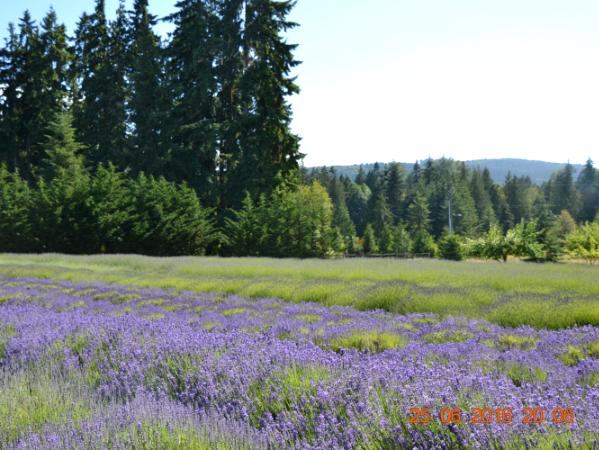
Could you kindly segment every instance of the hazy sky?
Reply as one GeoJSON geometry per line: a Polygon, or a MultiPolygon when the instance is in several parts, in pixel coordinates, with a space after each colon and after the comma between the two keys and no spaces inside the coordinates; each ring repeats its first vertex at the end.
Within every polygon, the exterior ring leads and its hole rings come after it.
{"type": "MultiPolygon", "coordinates": [[[[303,63],[296,72],[303,93],[293,99],[294,129],[302,138],[302,151],[308,154],[305,165],[340,164],[393,160],[410,162],[417,159],[445,156],[461,159],[516,157],[562,162],[582,163],[589,157],[599,160],[599,3],[595,0],[299,0],[292,17],[302,26],[289,34],[289,41],[300,44],[296,55],[303,63]]],[[[93,0],[23,0],[19,2],[3,2],[0,23],[3,30],[28,7],[38,20],[52,3],[70,32],[82,10],[92,10],[93,0]]],[[[174,0],[149,0],[154,14],[165,15],[173,10],[174,0]]],[[[119,1],[106,0],[108,12],[112,15],[119,1]]],[[[165,34],[169,27],[162,26],[160,31],[165,34]]]]}

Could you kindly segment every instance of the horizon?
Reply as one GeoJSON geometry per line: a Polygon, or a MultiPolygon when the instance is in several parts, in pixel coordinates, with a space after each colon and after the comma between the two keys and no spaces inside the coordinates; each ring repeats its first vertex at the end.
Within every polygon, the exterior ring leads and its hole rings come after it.
{"type": "MultiPolygon", "coordinates": [[[[356,1],[329,0],[326,4],[312,0],[300,0],[290,17],[301,25],[288,33],[289,42],[299,44],[295,57],[304,62],[295,70],[302,93],[290,99],[293,109],[293,130],[302,137],[301,151],[306,154],[304,167],[362,164],[367,153],[369,160],[404,161],[446,157],[458,160],[496,159],[524,159],[548,162],[581,164],[599,153],[599,134],[594,131],[599,121],[599,62],[595,56],[599,49],[599,32],[594,25],[599,15],[599,4],[590,0],[531,0],[524,5],[514,0],[482,5],[474,0],[457,0],[448,5],[440,0],[410,1],[378,0],[376,7],[356,1]]],[[[78,16],[93,8],[93,0],[80,1],[75,8],[65,0],[26,0],[17,4],[11,3],[3,7],[0,36],[5,37],[8,22],[17,22],[23,11],[28,8],[38,23],[52,4],[71,36],[78,16]]],[[[149,1],[152,12],[161,18],[173,11],[175,1],[149,1]]],[[[107,0],[106,5],[107,17],[113,17],[119,1],[107,0]]],[[[155,30],[165,38],[171,26],[162,22],[155,30]]]]}
{"type": "MultiPolygon", "coordinates": [[[[518,161],[524,161],[534,163],[543,163],[561,165],[571,164],[573,166],[584,166],[586,162],[580,163],[575,163],[568,161],[552,161],[532,159],[522,158],[503,157],[495,158],[482,158],[463,160],[450,157],[443,156],[438,158],[431,158],[434,160],[443,158],[461,162],[496,161],[500,161],[502,160],[507,161],[511,160],[518,161]]],[[[344,166],[362,166],[378,164],[388,164],[392,163],[407,164],[421,163],[430,158],[424,158],[413,161],[390,160],[384,161],[381,160],[347,164],[334,164],[310,166],[304,165],[307,169],[321,167],[344,166]]],[[[594,164],[595,161],[589,158],[594,164]]]]}

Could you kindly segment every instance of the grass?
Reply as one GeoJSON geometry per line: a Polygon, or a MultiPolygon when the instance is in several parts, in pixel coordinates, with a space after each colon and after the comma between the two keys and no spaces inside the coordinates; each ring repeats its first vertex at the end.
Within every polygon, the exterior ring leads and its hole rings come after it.
{"type": "Polygon", "coordinates": [[[367,352],[376,353],[405,346],[407,343],[407,338],[399,334],[385,332],[381,333],[373,331],[367,332],[355,332],[349,335],[337,337],[331,340],[330,346],[334,351],[338,351],[342,349],[347,349],[354,348],[361,352],[367,352]]]}
{"type": "Polygon", "coordinates": [[[575,366],[581,361],[589,357],[592,358],[599,359],[599,342],[596,341],[589,344],[584,347],[585,348],[572,345],[568,345],[566,351],[559,356],[559,358],[565,365],[570,366],[575,366]]]}
{"type": "Polygon", "coordinates": [[[48,374],[41,372],[33,374],[29,372],[8,376],[4,374],[0,374],[0,425],[0,434],[10,441],[17,441],[21,430],[39,431],[46,424],[64,424],[71,422],[76,425],[90,416],[90,412],[93,406],[91,401],[81,400],[80,391],[86,389],[74,378],[69,379],[69,383],[58,383],[48,374]]]}
{"type": "Polygon", "coordinates": [[[452,342],[453,343],[460,343],[465,342],[473,338],[474,334],[468,331],[464,330],[457,330],[453,331],[441,331],[430,333],[424,336],[423,337],[424,341],[433,344],[439,344],[452,342]]]}
{"type": "MultiPolygon", "coordinates": [[[[297,406],[296,399],[302,399],[305,417],[314,419],[318,412],[308,400],[316,395],[316,388],[319,382],[330,380],[334,376],[328,368],[315,365],[292,365],[279,372],[275,373],[263,380],[253,383],[250,390],[255,409],[254,413],[250,418],[251,423],[256,426],[260,426],[260,419],[266,411],[275,416],[279,415],[297,406]],[[273,395],[276,391],[279,395],[273,395]]],[[[307,426],[311,429],[313,421],[309,419],[307,426]]]]}
{"type": "MultiPolygon", "coordinates": [[[[539,328],[559,329],[576,325],[599,325],[599,267],[577,264],[538,264],[515,261],[508,264],[469,261],[459,263],[434,260],[353,259],[341,260],[309,260],[254,258],[217,258],[201,257],[155,258],[132,255],[70,256],[54,254],[30,255],[0,254],[0,275],[12,277],[34,277],[81,281],[103,281],[112,283],[238,295],[257,298],[278,298],[292,302],[316,302],[328,305],[348,305],[363,310],[381,309],[401,313],[435,313],[442,317],[450,315],[486,319],[504,326],[528,325],[539,328]]],[[[107,292],[104,299],[118,303],[126,303],[130,298],[114,298],[107,292]]]]}
{"type": "Polygon", "coordinates": [[[538,343],[538,339],[532,337],[512,335],[508,334],[509,335],[501,335],[497,340],[497,347],[502,350],[506,350],[517,349],[524,351],[529,351],[535,349],[538,343]]]}
{"type": "Polygon", "coordinates": [[[486,361],[481,363],[484,374],[488,374],[496,371],[505,374],[516,386],[520,387],[525,383],[546,382],[548,378],[547,372],[540,368],[536,367],[528,367],[522,364],[511,361],[498,361],[492,362],[486,361]]]}

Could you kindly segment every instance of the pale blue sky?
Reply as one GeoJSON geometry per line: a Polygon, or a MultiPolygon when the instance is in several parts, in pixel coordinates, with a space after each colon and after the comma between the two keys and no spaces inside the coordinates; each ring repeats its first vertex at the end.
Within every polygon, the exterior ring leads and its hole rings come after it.
{"type": "MultiPolygon", "coordinates": [[[[459,159],[514,157],[581,163],[588,157],[599,159],[599,0],[300,0],[291,18],[302,26],[288,35],[290,42],[301,44],[296,55],[304,63],[296,70],[302,93],[294,98],[294,130],[303,138],[302,149],[307,154],[306,165],[357,163],[375,161],[411,161],[428,157],[450,156],[459,159]]],[[[81,11],[93,9],[93,0],[24,0],[3,4],[0,14],[1,37],[9,21],[15,21],[27,7],[36,19],[40,19],[51,3],[71,32],[81,11]]],[[[174,0],[149,0],[152,12],[162,17],[173,10],[174,0]]],[[[111,17],[119,1],[106,0],[108,13],[111,17]]],[[[159,30],[165,34],[169,27],[162,26],[159,30]]]]}

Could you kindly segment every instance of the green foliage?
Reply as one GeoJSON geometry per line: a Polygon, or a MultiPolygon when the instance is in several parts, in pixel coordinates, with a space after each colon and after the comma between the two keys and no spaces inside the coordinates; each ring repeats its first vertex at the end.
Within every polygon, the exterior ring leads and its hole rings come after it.
{"type": "Polygon", "coordinates": [[[6,46],[0,50],[0,85],[2,89],[0,93],[0,161],[6,163],[11,170],[18,169],[25,180],[32,181],[44,157],[43,142],[48,125],[63,108],[68,101],[67,87],[70,81],[69,64],[71,57],[65,26],[58,24],[54,10],[50,10],[43,20],[40,28],[36,25],[29,12],[25,11],[17,27],[9,26],[9,35],[6,46]]]}
{"type": "Polygon", "coordinates": [[[125,25],[124,9],[118,8],[116,21],[108,25],[104,9],[104,1],[97,0],[92,14],[83,14],[75,32],[75,64],[73,68],[77,76],[76,83],[73,89],[74,99],[73,110],[79,141],[86,146],[86,158],[93,168],[98,164],[111,162],[121,169],[126,167],[125,153],[126,141],[126,116],[125,101],[128,96],[128,91],[125,81],[125,25]]]}
{"type": "Polygon", "coordinates": [[[268,225],[266,221],[265,213],[264,200],[259,205],[255,205],[249,193],[246,193],[241,209],[231,211],[231,217],[226,218],[225,223],[225,234],[227,238],[226,246],[229,252],[234,255],[241,256],[257,256],[262,252],[264,243],[267,236],[268,225]]]}
{"type": "Polygon", "coordinates": [[[58,168],[54,177],[50,180],[39,178],[36,186],[31,188],[15,173],[10,173],[0,165],[0,219],[0,251],[44,251],[78,253],[137,252],[159,255],[203,254],[216,237],[210,216],[212,211],[201,207],[194,191],[183,185],[178,186],[163,179],[158,180],[141,175],[135,180],[129,180],[112,166],[99,166],[95,174],[91,175],[76,166],[58,168]]]}
{"type": "Polygon", "coordinates": [[[83,169],[83,159],[80,151],[85,147],[76,141],[75,132],[72,115],[66,112],[61,112],[56,114],[55,119],[48,125],[48,133],[44,147],[46,157],[43,162],[42,171],[48,181],[60,173],[65,172],[77,176],[83,169]]]}
{"type": "Polygon", "coordinates": [[[466,330],[457,330],[453,331],[443,331],[433,332],[428,334],[423,337],[426,342],[433,344],[440,344],[449,342],[458,343],[466,342],[474,337],[474,334],[466,330]]]}
{"type": "Polygon", "coordinates": [[[573,366],[577,364],[585,358],[585,353],[583,349],[579,347],[571,345],[567,345],[567,351],[559,356],[559,358],[565,365],[569,366],[573,366]]]}
{"type": "Polygon", "coordinates": [[[363,241],[363,247],[364,253],[368,255],[378,253],[379,249],[374,230],[371,224],[367,224],[364,232],[363,241]]]}
{"type": "Polygon", "coordinates": [[[510,251],[513,255],[527,258],[534,261],[542,260],[544,256],[544,249],[539,240],[540,233],[538,229],[538,223],[535,219],[526,223],[522,221],[514,228],[508,231],[505,238],[510,251]]]}
{"type": "Polygon", "coordinates": [[[34,194],[28,185],[20,176],[18,172],[9,172],[4,164],[0,164],[0,251],[10,251],[15,252],[30,251],[34,249],[32,238],[33,228],[30,213],[35,200],[34,194]]]}
{"type": "Polygon", "coordinates": [[[395,245],[394,244],[394,236],[393,229],[389,224],[384,224],[379,236],[378,243],[379,247],[379,251],[384,254],[388,254],[394,252],[395,245]]]}
{"type": "Polygon", "coordinates": [[[568,163],[563,169],[554,173],[546,184],[545,189],[549,204],[554,214],[558,214],[562,211],[566,210],[573,215],[577,215],[579,208],[579,195],[575,188],[573,176],[574,172],[572,165],[568,163]]]}
{"type": "Polygon", "coordinates": [[[194,255],[203,254],[216,237],[209,211],[200,207],[199,199],[193,190],[185,185],[178,185],[168,182],[163,178],[157,179],[141,174],[131,186],[133,206],[130,234],[125,240],[125,245],[130,247],[130,251],[137,249],[143,249],[144,253],[155,255],[194,255]]]}
{"type": "Polygon", "coordinates": [[[292,189],[281,186],[268,200],[264,195],[256,206],[247,193],[241,210],[232,212],[231,217],[226,219],[225,228],[227,251],[235,255],[258,255],[306,257],[322,257],[330,254],[335,250],[335,245],[344,245],[343,240],[339,239],[337,229],[333,227],[333,206],[327,192],[317,181],[310,185],[292,189]]]}
{"type": "Polygon", "coordinates": [[[160,45],[160,38],[154,33],[153,28],[157,21],[156,17],[150,14],[148,10],[148,0],[136,0],[130,20],[131,43],[128,50],[131,97],[129,105],[131,121],[134,125],[127,157],[128,163],[135,173],[142,171],[149,175],[157,176],[164,175],[170,161],[166,139],[166,115],[169,105],[168,98],[162,72],[162,49],[160,45]]]}
{"type": "Polygon", "coordinates": [[[510,335],[502,335],[498,337],[497,342],[497,347],[502,350],[506,350],[517,349],[525,351],[529,351],[535,349],[537,345],[538,340],[532,337],[514,335],[508,334],[510,335]]]}
{"type": "Polygon", "coordinates": [[[416,232],[413,238],[412,252],[417,255],[427,255],[431,257],[435,257],[438,252],[438,248],[432,236],[428,232],[421,230],[416,232]]]}
{"type": "Polygon", "coordinates": [[[333,236],[332,219],[333,206],[325,189],[318,182],[308,186],[301,186],[295,191],[284,189],[274,193],[266,213],[268,222],[269,243],[265,250],[265,254],[276,256],[286,256],[307,257],[324,256],[331,253],[333,236]]]}
{"type": "Polygon", "coordinates": [[[299,401],[305,409],[304,414],[307,420],[308,434],[313,433],[318,411],[314,410],[310,401],[310,397],[315,397],[318,385],[331,379],[333,375],[329,368],[316,365],[292,365],[281,371],[253,383],[250,389],[253,410],[249,420],[255,426],[259,426],[262,418],[267,412],[275,417],[293,408],[297,408],[299,401]]]}
{"type": "Polygon", "coordinates": [[[587,347],[587,351],[590,357],[597,359],[599,359],[599,341],[594,341],[596,342],[589,343],[587,347]]]}
{"type": "Polygon", "coordinates": [[[366,352],[377,353],[385,350],[403,347],[408,343],[407,338],[399,334],[384,332],[368,331],[370,332],[353,332],[352,334],[338,337],[332,339],[329,344],[334,351],[338,351],[342,349],[347,349],[354,348],[361,352],[366,352]]]}
{"type": "Polygon", "coordinates": [[[403,224],[398,224],[393,231],[393,253],[396,255],[407,255],[411,253],[413,244],[410,235],[407,230],[403,224]]]}
{"type": "Polygon", "coordinates": [[[57,384],[53,378],[44,373],[33,374],[26,372],[18,373],[12,377],[7,377],[3,374],[0,384],[0,415],[3,419],[0,424],[0,429],[3,435],[8,437],[9,441],[17,442],[20,434],[25,430],[39,431],[49,424],[56,425],[70,423],[77,425],[83,421],[90,419],[93,405],[88,401],[89,397],[80,397],[83,387],[78,379],[71,380],[70,386],[65,383],[57,384]]]}
{"type": "Polygon", "coordinates": [[[591,264],[595,263],[599,257],[599,222],[588,223],[588,222],[566,237],[566,246],[571,256],[586,259],[591,264]]]}
{"type": "Polygon", "coordinates": [[[547,373],[543,370],[537,367],[531,368],[519,363],[513,362],[498,361],[496,362],[482,362],[481,364],[484,373],[498,372],[503,374],[509,378],[516,386],[520,387],[525,383],[546,382],[548,377],[547,373]]]}
{"type": "Polygon", "coordinates": [[[565,365],[570,366],[575,366],[581,361],[589,357],[592,358],[599,359],[599,341],[595,341],[590,343],[583,347],[576,346],[572,345],[568,345],[565,353],[560,354],[558,357],[565,365]]]}
{"type": "Polygon", "coordinates": [[[464,260],[464,252],[462,243],[462,239],[456,234],[448,234],[443,236],[439,243],[439,251],[441,258],[450,260],[459,261],[464,260]]]}

